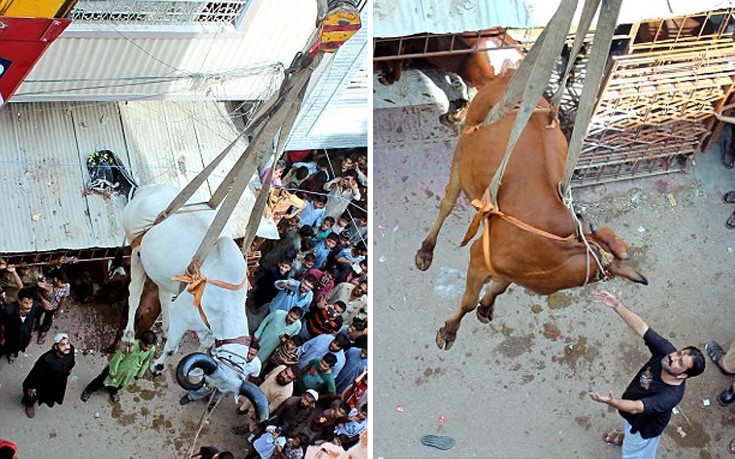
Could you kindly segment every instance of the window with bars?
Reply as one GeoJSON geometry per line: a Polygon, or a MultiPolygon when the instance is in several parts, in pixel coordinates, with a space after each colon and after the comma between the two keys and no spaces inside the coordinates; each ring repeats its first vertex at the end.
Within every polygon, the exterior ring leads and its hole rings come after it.
{"type": "Polygon", "coordinates": [[[196,23],[223,24],[229,24],[236,25],[250,0],[207,1],[199,0],[79,0],[68,17],[74,21],[81,21],[88,23],[109,22],[135,24],[184,25],[196,23]]]}

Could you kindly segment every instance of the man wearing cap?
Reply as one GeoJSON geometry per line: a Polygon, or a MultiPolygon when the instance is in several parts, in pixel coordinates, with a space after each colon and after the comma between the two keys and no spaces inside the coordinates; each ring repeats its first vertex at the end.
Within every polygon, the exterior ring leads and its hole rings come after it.
{"type": "Polygon", "coordinates": [[[54,345],[50,350],[40,356],[30,373],[23,382],[23,394],[22,403],[25,407],[26,414],[30,418],[35,417],[35,402],[47,404],[51,408],[55,403],[62,404],[66,389],[68,377],[75,364],[74,349],[70,342],[69,337],[66,333],[59,333],[54,338],[54,345]]]}

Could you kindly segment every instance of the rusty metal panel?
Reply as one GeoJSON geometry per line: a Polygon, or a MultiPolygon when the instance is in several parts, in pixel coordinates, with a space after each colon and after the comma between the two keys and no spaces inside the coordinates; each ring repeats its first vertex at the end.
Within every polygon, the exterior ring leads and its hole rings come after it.
{"type": "MultiPolygon", "coordinates": [[[[166,183],[183,186],[237,135],[238,130],[223,104],[212,102],[170,102],[150,101],[125,103],[61,103],[9,104],[0,110],[0,149],[3,153],[0,163],[0,193],[7,198],[0,200],[0,211],[5,222],[13,222],[0,235],[3,253],[45,252],[119,246],[125,240],[120,218],[126,199],[115,195],[108,198],[95,194],[85,194],[85,186],[89,179],[86,167],[86,157],[96,149],[113,150],[131,170],[139,185],[154,183],[166,183]]],[[[195,199],[208,200],[213,190],[246,144],[242,141],[218,172],[196,195],[195,199]]],[[[244,235],[245,226],[254,202],[253,192],[246,192],[236,212],[237,220],[233,230],[237,237],[244,235]]]]}

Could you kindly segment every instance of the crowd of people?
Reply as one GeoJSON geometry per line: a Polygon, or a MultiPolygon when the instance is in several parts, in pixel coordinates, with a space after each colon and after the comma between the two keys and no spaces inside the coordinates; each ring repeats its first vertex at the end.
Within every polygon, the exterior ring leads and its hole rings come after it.
{"type": "MultiPolygon", "coordinates": [[[[237,407],[243,424],[232,427],[233,434],[240,436],[249,458],[277,458],[298,459],[308,455],[309,447],[336,451],[365,447],[367,422],[368,293],[367,230],[367,158],[365,149],[333,152],[290,152],[260,174],[264,183],[271,180],[266,215],[279,230],[279,239],[256,239],[251,249],[249,280],[248,311],[251,339],[242,378],[259,385],[267,398],[271,415],[266,422],[257,422],[254,408],[247,400],[237,407]]],[[[68,379],[75,364],[74,348],[67,333],[56,333],[51,341],[48,336],[54,320],[59,317],[72,290],[64,264],[35,265],[9,264],[0,258],[0,355],[12,366],[33,340],[43,347],[49,339],[50,349],[39,357],[22,384],[21,402],[29,419],[35,417],[37,404],[56,405],[64,402],[68,379]]],[[[103,387],[114,405],[120,402],[119,391],[144,375],[156,351],[157,334],[148,330],[130,348],[118,349],[96,378],[89,382],[79,396],[84,403],[103,387]]],[[[210,412],[223,395],[206,387],[182,394],[181,405],[208,398],[210,412]]],[[[234,457],[232,453],[206,445],[193,457],[210,458],[234,457]]],[[[16,446],[5,440],[0,453],[12,450],[15,456],[16,446]]]]}
{"type": "MultiPolygon", "coordinates": [[[[337,153],[310,151],[288,152],[283,159],[261,171],[261,183],[271,182],[266,214],[277,226],[280,238],[276,240],[256,239],[250,252],[260,253],[259,265],[250,278],[252,289],[247,305],[251,332],[257,351],[250,360],[258,362],[249,369],[249,379],[259,384],[267,398],[271,415],[266,425],[258,424],[251,403],[246,400],[236,410],[243,418],[243,425],[233,426],[233,432],[246,440],[250,458],[277,458],[300,459],[312,447],[347,450],[358,446],[367,426],[368,301],[367,218],[367,155],[365,150],[348,150],[337,153]]],[[[185,404],[194,399],[189,392],[180,401],[185,404]]]]}

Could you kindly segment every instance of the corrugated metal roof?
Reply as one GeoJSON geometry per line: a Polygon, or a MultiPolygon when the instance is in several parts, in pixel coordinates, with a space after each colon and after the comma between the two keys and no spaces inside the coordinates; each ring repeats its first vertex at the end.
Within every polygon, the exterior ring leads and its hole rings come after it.
{"type": "MultiPolygon", "coordinates": [[[[7,198],[0,200],[0,213],[6,223],[2,232],[2,252],[12,253],[119,246],[123,242],[124,234],[120,222],[125,199],[115,196],[108,200],[97,194],[84,195],[84,187],[88,179],[86,160],[89,154],[98,149],[114,150],[130,168],[139,184],[166,183],[183,186],[230,143],[238,131],[222,103],[206,102],[170,102],[148,101],[123,103],[66,103],[8,104],[0,110],[0,150],[3,154],[0,164],[0,193],[7,198]]],[[[207,200],[246,145],[243,140],[231,153],[198,194],[197,199],[207,200]]],[[[247,190],[230,222],[236,236],[242,236],[254,201],[253,191],[247,190]]]]}
{"type": "Polygon", "coordinates": [[[368,135],[368,114],[371,109],[368,82],[369,55],[367,46],[368,38],[369,18],[367,8],[362,13],[362,28],[332,56],[327,55],[312,77],[302,109],[286,144],[286,150],[360,147],[367,145],[368,135]]]}
{"type": "MultiPolygon", "coordinates": [[[[420,33],[455,33],[488,29],[494,27],[523,28],[542,27],[547,24],[559,5],[560,0],[496,0],[492,1],[474,0],[447,1],[443,0],[374,0],[374,36],[383,38],[405,36],[420,33]]],[[[646,19],[665,18],[731,7],[735,4],[734,0],[624,0],[618,22],[622,24],[638,22],[646,19]]],[[[576,14],[580,15],[582,0],[576,14]]]]}
{"type": "Polygon", "coordinates": [[[172,32],[161,25],[134,29],[115,23],[100,24],[100,32],[83,32],[73,24],[49,49],[21,85],[12,101],[89,100],[132,100],[146,98],[189,100],[246,100],[267,98],[267,91],[276,89],[282,75],[278,67],[290,64],[295,54],[303,48],[314,29],[317,2],[297,0],[269,0],[259,2],[249,10],[247,22],[242,31],[224,30],[220,33],[188,33],[172,32]]]}

